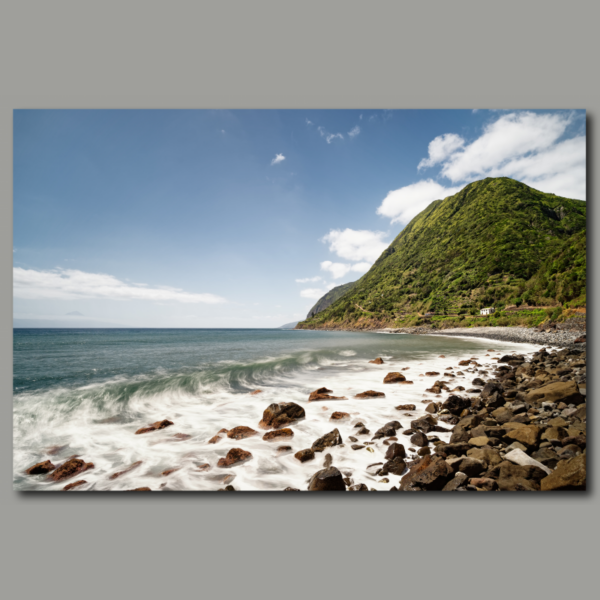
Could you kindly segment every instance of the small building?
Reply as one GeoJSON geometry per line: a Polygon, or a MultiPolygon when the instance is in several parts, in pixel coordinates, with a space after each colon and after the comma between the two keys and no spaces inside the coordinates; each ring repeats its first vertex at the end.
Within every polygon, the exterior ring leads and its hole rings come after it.
{"type": "Polygon", "coordinates": [[[487,315],[492,314],[497,310],[493,307],[487,307],[489,308],[484,308],[480,310],[480,314],[483,315],[487,315]]]}

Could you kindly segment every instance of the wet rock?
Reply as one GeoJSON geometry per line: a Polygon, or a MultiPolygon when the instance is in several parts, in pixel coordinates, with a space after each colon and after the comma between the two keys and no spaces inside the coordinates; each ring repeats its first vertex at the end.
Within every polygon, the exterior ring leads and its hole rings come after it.
{"type": "Polygon", "coordinates": [[[58,482],[72,477],[95,467],[93,463],[85,463],[85,461],[77,458],[72,458],[59,466],[48,475],[48,479],[58,482]]]}
{"type": "Polygon", "coordinates": [[[322,452],[325,448],[337,445],[341,445],[343,441],[338,429],[337,428],[332,431],[326,434],[314,442],[311,447],[314,452],[322,452]]]}
{"type": "Polygon", "coordinates": [[[232,492],[237,491],[232,485],[228,485],[224,488],[220,488],[218,491],[232,492]]]}
{"type": "Polygon", "coordinates": [[[365,427],[364,423],[361,421],[360,421],[354,425],[354,428],[360,428],[365,427]]]}
{"type": "Polygon", "coordinates": [[[282,428],[284,429],[279,429],[268,432],[264,434],[262,438],[264,441],[268,441],[275,440],[281,438],[291,438],[295,435],[292,430],[288,428],[282,428]]]}
{"type": "Polygon", "coordinates": [[[381,397],[385,397],[385,393],[379,392],[372,390],[368,390],[364,392],[356,395],[355,394],[355,398],[370,398],[381,397]]]}
{"type": "Polygon", "coordinates": [[[297,453],[293,456],[302,463],[306,462],[315,458],[315,452],[311,449],[305,449],[297,452],[297,453]]]}
{"type": "Polygon", "coordinates": [[[454,477],[442,488],[442,491],[456,491],[459,487],[463,487],[467,484],[468,478],[466,474],[462,473],[456,473],[454,477]]]}
{"type": "Polygon", "coordinates": [[[365,427],[361,427],[356,433],[356,435],[366,435],[370,434],[370,430],[369,430],[365,427]]]}
{"type": "Polygon", "coordinates": [[[290,492],[299,492],[300,490],[296,488],[288,487],[283,490],[283,491],[290,492]]]}
{"type": "Polygon", "coordinates": [[[258,389],[253,391],[248,395],[256,395],[263,392],[261,391],[263,390],[258,389]]]}
{"type": "Polygon", "coordinates": [[[351,446],[352,450],[359,450],[365,448],[366,446],[358,444],[352,444],[351,446]]]}
{"type": "Polygon", "coordinates": [[[395,436],[397,429],[401,427],[400,423],[396,421],[392,421],[387,423],[378,430],[377,431],[372,439],[379,439],[383,437],[395,436]]]}
{"type": "Polygon", "coordinates": [[[348,441],[356,443],[357,441],[358,443],[358,439],[352,436],[347,437],[348,441]]]}
{"type": "Polygon", "coordinates": [[[87,484],[87,480],[78,480],[78,481],[68,484],[63,488],[63,491],[70,491],[70,490],[85,484],[87,484]]]}
{"type": "Polygon", "coordinates": [[[471,383],[475,386],[477,387],[481,387],[485,386],[485,383],[487,383],[480,378],[474,378],[471,383]]]}
{"type": "Polygon", "coordinates": [[[46,449],[46,454],[51,455],[49,456],[54,456],[60,453],[67,448],[68,448],[68,444],[64,444],[66,445],[55,445],[50,447],[46,449]]]}
{"type": "Polygon", "coordinates": [[[452,470],[445,460],[438,456],[426,456],[418,463],[411,467],[408,473],[402,477],[400,484],[400,490],[442,490],[449,481],[453,478],[453,474],[452,470]]]}
{"type": "Polygon", "coordinates": [[[548,427],[541,435],[541,440],[545,440],[554,443],[560,443],[564,439],[568,437],[568,432],[564,428],[560,427],[548,427]]]}
{"type": "Polygon", "coordinates": [[[541,480],[541,487],[542,491],[560,490],[586,490],[586,455],[582,454],[564,461],[560,461],[553,473],[541,480]]]}
{"type": "Polygon", "coordinates": [[[348,491],[364,491],[368,492],[369,490],[367,486],[363,483],[359,484],[357,484],[352,486],[348,488],[348,491]]]}
{"type": "Polygon", "coordinates": [[[291,402],[285,403],[274,403],[267,407],[263,413],[263,417],[259,424],[259,426],[265,429],[277,429],[301,419],[305,418],[305,410],[298,404],[291,402]]]}
{"type": "Polygon", "coordinates": [[[498,489],[498,484],[496,480],[489,478],[478,478],[474,477],[469,480],[469,484],[475,486],[478,490],[487,491],[493,491],[498,489]]]}
{"type": "Polygon", "coordinates": [[[165,428],[174,424],[172,421],[166,419],[156,422],[149,426],[138,429],[135,433],[136,435],[164,429],[165,428]]]}
{"type": "Polygon", "coordinates": [[[437,412],[437,408],[435,403],[434,402],[430,402],[425,409],[425,411],[429,413],[434,414],[437,412]]]}
{"type": "Polygon", "coordinates": [[[109,476],[109,480],[113,480],[135,469],[141,465],[143,461],[136,461],[128,467],[122,471],[116,472],[109,476]]]}
{"type": "Polygon", "coordinates": [[[406,452],[405,448],[402,444],[398,443],[392,443],[388,448],[386,452],[385,457],[388,461],[398,457],[402,458],[406,458],[406,452]]]}
{"type": "Polygon", "coordinates": [[[47,460],[36,464],[29,468],[25,472],[26,474],[31,475],[45,474],[52,471],[57,468],[51,461],[47,460]]]}
{"type": "Polygon", "coordinates": [[[203,472],[206,471],[210,470],[210,464],[206,463],[202,463],[204,464],[197,465],[198,470],[203,472]]]}
{"type": "Polygon", "coordinates": [[[501,394],[504,388],[498,383],[492,381],[488,381],[483,387],[481,391],[481,397],[485,399],[491,396],[496,393],[501,394]]]}
{"type": "Polygon", "coordinates": [[[497,480],[499,489],[507,491],[538,491],[540,488],[539,483],[546,475],[545,471],[536,466],[522,466],[514,464],[508,461],[504,461],[487,472],[487,476],[497,480]]]}
{"type": "Polygon", "coordinates": [[[346,485],[343,480],[343,476],[337,468],[333,467],[328,467],[330,468],[323,469],[314,474],[311,479],[308,486],[308,491],[346,491],[346,485]]]}
{"type": "Polygon", "coordinates": [[[239,440],[244,439],[256,435],[258,432],[249,427],[245,426],[238,426],[228,431],[227,437],[231,439],[239,440]]]}
{"type": "Polygon", "coordinates": [[[498,451],[491,448],[483,447],[480,448],[476,447],[472,447],[466,451],[467,456],[474,458],[481,461],[485,464],[487,468],[496,466],[497,465],[504,461],[503,460],[498,451]]]}
{"type": "Polygon", "coordinates": [[[476,436],[478,437],[473,437],[469,440],[469,444],[473,446],[481,447],[482,446],[487,446],[491,445],[491,439],[486,436],[476,436]]]}
{"type": "Polygon", "coordinates": [[[510,421],[515,417],[512,411],[504,407],[501,407],[496,409],[491,413],[494,418],[498,423],[502,424],[510,421]]]}
{"type": "Polygon", "coordinates": [[[392,459],[387,461],[377,473],[377,475],[386,475],[390,473],[398,476],[402,475],[406,468],[406,464],[404,459],[400,457],[396,457],[392,459]]]}
{"type": "Polygon", "coordinates": [[[396,411],[397,410],[405,411],[416,410],[416,405],[414,404],[403,404],[405,405],[400,405],[395,407],[396,411]]]}
{"type": "Polygon", "coordinates": [[[333,391],[323,387],[312,392],[309,396],[308,402],[327,400],[337,400],[348,399],[345,397],[337,397],[328,395],[333,391]]]}
{"type": "Polygon", "coordinates": [[[384,361],[379,357],[373,360],[369,361],[369,363],[373,364],[377,364],[379,365],[384,364],[384,361]]]}
{"type": "Polygon", "coordinates": [[[434,429],[437,424],[437,420],[429,414],[418,419],[411,421],[411,429],[423,432],[424,433],[428,433],[434,430],[434,429]]]}
{"type": "Polygon", "coordinates": [[[422,447],[417,451],[417,455],[419,456],[423,456],[431,454],[431,451],[429,447],[425,446],[426,447],[422,447]]]}
{"type": "Polygon", "coordinates": [[[292,451],[292,447],[290,446],[285,445],[277,447],[277,451],[280,455],[281,454],[287,453],[292,451]]]}
{"type": "Polygon", "coordinates": [[[398,372],[389,372],[385,377],[383,381],[384,384],[398,383],[406,381],[406,377],[400,373],[398,372]]]}
{"type": "Polygon", "coordinates": [[[253,457],[251,453],[240,448],[232,448],[227,454],[225,458],[220,458],[217,464],[218,467],[224,468],[228,468],[248,461],[252,459],[253,457]]]}
{"type": "Polygon", "coordinates": [[[540,428],[534,425],[522,425],[522,427],[509,431],[505,434],[504,439],[510,443],[513,441],[517,441],[529,448],[536,446],[539,440],[541,432],[540,428]]]}
{"type": "Polygon", "coordinates": [[[579,435],[575,436],[570,436],[562,439],[561,442],[562,446],[564,447],[568,445],[572,445],[572,444],[576,445],[581,449],[585,449],[587,444],[585,435],[579,435]]]}
{"type": "Polygon", "coordinates": [[[215,435],[207,442],[210,444],[215,444],[223,438],[219,435],[215,435]]]}
{"type": "Polygon", "coordinates": [[[172,436],[175,440],[182,441],[190,439],[192,436],[188,434],[181,433],[177,433],[172,436]]]}
{"type": "Polygon", "coordinates": [[[442,408],[457,416],[461,414],[464,409],[470,408],[471,404],[471,400],[455,395],[450,395],[442,405],[442,408]]]}
{"type": "Polygon", "coordinates": [[[476,477],[486,470],[487,466],[484,461],[471,457],[459,457],[455,459],[449,459],[446,461],[454,473],[460,472],[463,473],[469,477],[476,477]]]}
{"type": "Polygon", "coordinates": [[[418,431],[410,438],[410,442],[416,446],[421,447],[426,446],[430,443],[427,437],[423,432],[418,431]]]}
{"type": "Polygon", "coordinates": [[[333,412],[330,418],[330,420],[345,420],[350,418],[350,417],[349,413],[341,412],[336,412],[333,412]]]}
{"type": "Polygon", "coordinates": [[[581,394],[577,385],[574,381],[569,381],[565,382],[559,381],[553,381],[542,386],[528,393],[526,401],[530,404],[540,404],[543,402],[550,402],[554,403],[561,402],[578,405],[585,402],[585,396],[581,394]]]}
{"type": "Polygon", "coordinates": [[[141,487],[133,489],[126,491],[133,492],[148,492],[152,491],[151,488],[147,487],[141,487]]]}

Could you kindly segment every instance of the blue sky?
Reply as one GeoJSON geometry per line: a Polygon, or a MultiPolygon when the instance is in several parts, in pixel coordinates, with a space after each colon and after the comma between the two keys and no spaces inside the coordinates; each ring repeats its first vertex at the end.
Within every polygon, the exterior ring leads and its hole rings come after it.
{"type": "Polygon", "coordinates": [[[14,314],[15,324],[108,325],[139,327],[273,327],[303,318],[317,299],[331,287],[359,278],[408,222],[430,202],[451,195],[470,182],[488,176],[508,175],[541,190],[585,200],[585,111],[398,110],[16,110],[14,114],[14,314]]]}

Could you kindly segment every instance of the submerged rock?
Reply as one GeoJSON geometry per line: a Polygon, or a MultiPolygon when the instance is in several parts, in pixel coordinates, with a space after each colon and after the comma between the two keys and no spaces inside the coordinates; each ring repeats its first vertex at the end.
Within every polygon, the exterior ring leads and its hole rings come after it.
{"type": "Polygon", "coordinates": [[[335,411],[337,412],[333,412],[330,418],[330,420],[345,420],[350,418],[350,414],[348,413],[343,412],[339,412],[335,411]]]}
{"type": "Polygon", "coordinates": [[[265,441],[269,441],[280,438],[284,437],[285,438],[290,438],[294,436],[294,434],[292,430],[288,428],[282,428],[284,429],[279,429],[267,432],[263,435],[262,439],[265,441]]]}
{"type": "Polygon", "coordinates": [[[297,452],[294,456],[297,460],[299,460],[301,463],[306,462],[315,458],[315,452],[311,449],[305,449],[297,452]]]}
{"type": "Polygon", "coordinates": [[[398,372],[389,372],[385,377],[383,381],[384,384],[398,383],[406,381],[406,377],[400,373],[398,372]]]}
{"type": "Polygon", "coordinates": [[[113,480],[133,470],[138,467],[142,464],[142,461],[136,461],[128,467],[122,471],[116,472],[109,476],[109,480],[113,480]]]}
{"type": "Polygon", "coordinates": [[[327,447],[338,445],[343,443],[341,436],[337,428],[332,431],[326,434],[314,442],[311,447],[314,452],[321,452],[327,447]]]}
{"type": "Polygon", "coordinates": [[[327,400],[343,400],[348,399],[345,397],[339,397],[328,395],[333,391],[323,387],[312,392],[309,396],[308,402],[327,400]]]}
{"type": "Polygon", "coordinates": [[[368,398],[381,397],[385,397],[385,393],[379,392],[372,390],[368,390],[366,391],[355,395],[355,398],[368,398]]]}
{"type": "Polygon", "coordinates": [[[377,364],[379,365],[384,364],[384,361],[379,357],[373,360],[369,361],[369,363],[373,364],[377,364]]]}
{"type": "Polygon", "coordinates": [[[61,465],[49,474],[48,478],[56,482],[65,480],[94,467],[94,463],[86,463],[82,460],[77,458],[72,458],[61,465]]]}
{"type": "Polygon", "coordinates": [[[87,481],[85,480],[78,480],[78,481],[68,484],[63,488],[63,491],[68,491],[75,488],[87,483],[87,481]]]}
{"type": "Polygon", "coordinates": [[[174,424],[172,421],[165,419],[161,421],[158,421],[149,426],[138,429],[135,433],[136,435],[150,432],[163,429],[174,424]]]}
{"type": "Polygon", "coordinates": [[[25,473],[30,475],[45,474],[50,472],[57,468],[56,466],[48,460],[41,462],[36,464],[26,470],[25,473]]]}
{"type": "Polygon", "coordinates": [[[258,432],[249,427],[245,426],[238,426],[228,431],[227,437],[231,439],[239,440],[244,439],[256,435],[258,432]]]}
{"type": "Polygon", "coordinates": [[[254,457],[251,453],[240,448],[232,448],[227,454],[225,458],[220,458],[217,465],[222,468],[228,468],[232,466],[246,462],[254,457]]]}

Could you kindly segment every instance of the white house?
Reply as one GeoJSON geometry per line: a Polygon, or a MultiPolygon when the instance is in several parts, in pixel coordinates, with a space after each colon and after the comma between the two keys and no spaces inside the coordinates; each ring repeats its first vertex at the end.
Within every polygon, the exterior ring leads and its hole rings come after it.
{"type": "Polygon", "coordinates": [[[484,308],[480,310],[480,314],[483,315],[488,315],[494,313],[496,309],[493,307],[487,307],[489,308],[484,308]]]}

